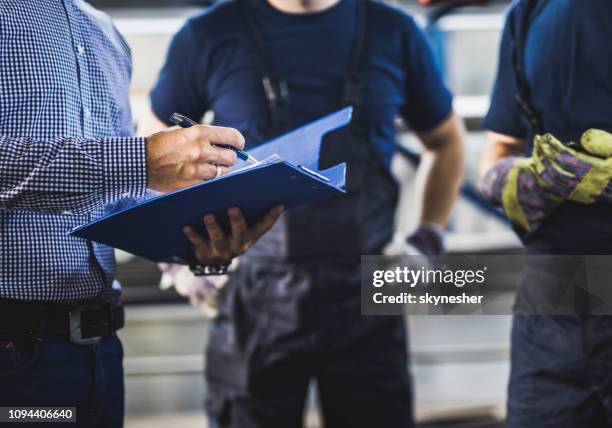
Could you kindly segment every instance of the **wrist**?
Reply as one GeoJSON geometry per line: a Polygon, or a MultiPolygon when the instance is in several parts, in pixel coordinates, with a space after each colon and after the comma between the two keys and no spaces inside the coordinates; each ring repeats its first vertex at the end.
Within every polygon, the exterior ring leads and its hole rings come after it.
{"type": "Polygon", "coordinates": [[[446,232],[446,228],[443,226],[437,223],[429,221],[424,221],[419,224],[417,230],[425,230],[438,236],[442,239],[444,236],[446,232]]]}
{"type": "Polygon", "coordinates": [[[406,242],[406,254],[417,254],[437,256],[445,254],[445,248],[444,239],[445,229],[440,225],[435,223],[425,222],[420,225],[412,234],[407,237],[406,242]]]}

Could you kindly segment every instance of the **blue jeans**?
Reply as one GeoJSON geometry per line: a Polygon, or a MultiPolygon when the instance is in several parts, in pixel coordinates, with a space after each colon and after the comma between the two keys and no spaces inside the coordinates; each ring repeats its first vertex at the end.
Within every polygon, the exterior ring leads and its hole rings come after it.
{"type": "MultiPolygon", "coordinates": [[[[43,340],[0,338],[0,406],[56,407],[76,407],[77,424],[43,424],[47,426],[63,428],[69,426],[96,428],[119,428],[123,427],[124,399],[123,370],[122,366],[123,352],[121,341],[115,336],[105,338],[97,344],[88,346],[79,346],[60,338],[48,338],[43,340]]],[[[30,424],[18,424],[24,427],[30,424]]],[[[42,424],[31,424],[34,427],[42,424]]]]}

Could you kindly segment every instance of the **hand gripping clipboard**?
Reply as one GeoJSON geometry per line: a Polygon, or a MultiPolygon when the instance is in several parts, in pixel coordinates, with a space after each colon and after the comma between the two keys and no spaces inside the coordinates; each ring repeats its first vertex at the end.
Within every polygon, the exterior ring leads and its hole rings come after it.
{"type": "Polygon", "coordinates": [[[241,208],[249,224],[256,222],[274,205],[282,202],[287,209],[345,193],[343,187],[345,182],[346,164],[342,163],[323,171],[317,170],[323,135],[348,124],[351,120],[352,108],[347,107],[252,149],[248,152],[261,161],[251,167],[241,161],[227,175],[148,200],[76,228],[70,234],[76,237],[98,242],[156,262],[170,262],[187,263],[191,257],[191,245],[182,232],[184,225],[191,225],[203,232],[202,218],[204,214],[214,213],[223,229],[228,230],[226,210],[234,205],[241,208]]]}

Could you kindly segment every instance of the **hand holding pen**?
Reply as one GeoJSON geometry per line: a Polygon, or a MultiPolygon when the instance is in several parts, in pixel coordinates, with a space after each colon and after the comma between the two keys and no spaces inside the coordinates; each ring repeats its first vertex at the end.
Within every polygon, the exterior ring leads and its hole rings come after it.
{"type": "MultiPolygon", "coordinates": [[[[173,113],[170,118],[171,122],[183,128],[187,128],[198,125],[198,123],[187,117],[178,113],[173,113]]],[[[244,151],[231,146],[223,145],[218,145],[218,146],[235,151],[239,159],[252,163],[257,163],[258,161],[251,155],[244,151]]]]}
{"type": "Polygon", "coordinates": [[[147,136],[146,143],[147,187],[156,191],[165,192],[177,190],[215,178],[228,171],[236,162],[238,158],[235,151],[243,149],[245,142],[244,138],[240,132],[234,129],[214,126],[192,126],[187,129],[173,128],[147,136]],[[229,146],[235,150],[230,150],[223,148],[229,146]]]}

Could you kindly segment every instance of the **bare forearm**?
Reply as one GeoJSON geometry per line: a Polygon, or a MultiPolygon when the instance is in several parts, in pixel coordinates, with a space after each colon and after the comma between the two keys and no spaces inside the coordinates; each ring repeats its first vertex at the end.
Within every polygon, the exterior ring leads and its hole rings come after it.
{"type": "Polygon", "coordinates": [[[481,177],[484,177],[491,167],[498,161],[503,158],[511,156],[522,156],[524,151],[525,142],[517,138],[501,134],[490,132],[488,135],[488,139],[487,146],[481,155],[480,164],[480,173],[481,177]]]}
{"type": "Polygon", "coordinates": [[[431,223],[445,227],[449,218],[463,179],[464,163],[463,141],[464,135],[464,129],[461,121],[458,117],[453,115],[448,119],[436,130],[431,133],[420,136],[426,147],[425,153],[419,168],[419,192],[422,196],[422,206],[420,218],[421,223],[431,223]]]}
{"type": "Polygon", "coordinates": [[[425,168],[422,192],[423,198],[420,219],[421,223],[433,223],[445,227],[451,214],[452,208],[457,198],[463,175],[463,156],[461,152],[454,147],[449,146],[440,153],[432,154],[428,153],[423,160],[422,168],[425,168]]]}
{"type": "Polygon", "coordinates": [[[488,136],[487,146],[481,155],[479,189],[482,196],[485,200],[494,205],[501,206],[502,200],[503,190],[506,184],[508,175],[514,166],[516,159],[522,155],[524,148],[524,141],[510,136],[490,132],[488,136]]]}

